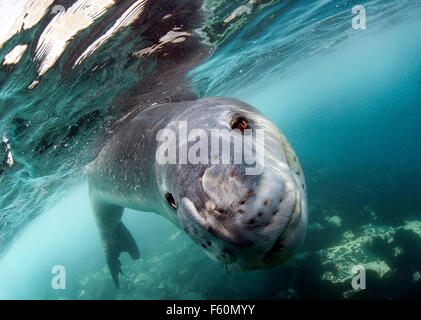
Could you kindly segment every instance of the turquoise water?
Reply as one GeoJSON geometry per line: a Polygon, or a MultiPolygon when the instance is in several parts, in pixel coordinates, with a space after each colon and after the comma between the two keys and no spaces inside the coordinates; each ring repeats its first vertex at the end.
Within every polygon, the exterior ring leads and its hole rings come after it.
{"type": "MultiPolygon", "coordinates": [[[[150,60],[143,63],[140,75],[137,63],[127,58],[127,53],[139,50],[139,41],[123,42],[130,30],[124,30],[77,68],[67,72],[66,63],[86,38],[90,29],[70,43],[58,64],[47,72],[33,90],[26,89],[36,77],[37,71],[29,50],[14,68],[2,66],[0,78],[1,115],[0,129],[10,142],[1,145],[5,160],[1,168],[0,244],[3,255],[0,261],[0,298],[81,299],[181,299],[235,298],[294,299],[319,298],[351,299],[378,298],[384,299],[419,298],[421,281],[416,279],[421,270],[421,155],[419,151],[421,114],[421,44],[418,39],[421,28],[421,7],[418,1],[309,1],[295,2],[263,1],[251,14],[232,24],[232,32],[218,38],[212,33],[223,34],[211,23],[206,30],[213,44],[212,55],[189,72],[191,83],[201,96],[225,95],[239,98],[257,107],[284,132],[299,157],[307,179],[310,220],[306,243],[297,256],[285,265],[270,270],[247,272],[226,272],[223,266],[213,262],[183,233],[159,216],[127,210],[123,220],[134,235],[143,258],[134,263],[126,256],[122,257],[125,272],[120,289],[116,290],[108,273],[89,204],[82,167],[92,159],[97,134],[119,113],[107,107],[155,67],[150,60]],[[367,268],[367,290],[352,292],[349,265],[362,264],[367,268]],[[351,8],[358,4],[366,5],[367,30],[353,30],[351,8]],[[66,266],[67,290],[52,290],[52,265],[66,266]],[[13,155],[15,165],[11,166],[6,161],[9,150],[13,155]],[[101,72],[91,72],[95,66],[101,66],[101,72]]],[[[4,57],[18,43],[29,43],[46,24],[16,35],[3,46],[0,57],[4,57]]],[[[223,6],[214,1],[215,16],[228,16],[242,1],[223,6]]]]}

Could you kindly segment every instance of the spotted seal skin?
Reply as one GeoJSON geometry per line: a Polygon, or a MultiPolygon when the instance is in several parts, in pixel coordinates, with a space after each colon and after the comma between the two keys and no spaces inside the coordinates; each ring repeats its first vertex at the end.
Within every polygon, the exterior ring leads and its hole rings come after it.
{"type": "MultiPolygon", "coordinates": [[[[293,255],[304,241],[307,224],[307,201],[305,181],[301,167],[295,154],[285,137],[273,123],[251,106],[235,99],[214,97],[182,102],[160,104],[141,111],[122,125],[111,136],[88,170],[90,198],[111,273],[117,286],[121,265],[118,258],[121,252],[126,251],[135,259],[139,258],[139,250],[130,233],[120,220],[124,208],[157,213],[168,219],[185,231],[193,241],[202,247],[209,257],[226,265],[228,269],[247,270],[271,267],[281,264],[293,255]],[[196,128],[204,129],[210,137],[212,129],[229,129],[231,134],[222,137],[232,146],[236,137],[244,134],[239,130],[232,130],[232,124],[240,118],[247,122],[249,129],[264,129],[264,153],[255,161],[262,166],[261,174],[249,175],[246,171],[250,164],[162,164],[157,159],[157,149],[165,142],[157,141],[157,133],[164,128],[177,131],[177,122],[186,121],[190,130],[196,128]]],[[[176,148],[185,145],[189,147],[195,143],[179,138],[176,148]]]]}

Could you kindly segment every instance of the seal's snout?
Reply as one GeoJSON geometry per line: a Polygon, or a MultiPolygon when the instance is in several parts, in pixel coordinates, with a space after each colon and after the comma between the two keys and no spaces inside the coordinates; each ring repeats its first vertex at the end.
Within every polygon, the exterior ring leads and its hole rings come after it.
{"type": "Polygon", "coordinates": [[[224,170],[217,166],[211,166],[205,172],[202,178],[202,187],[208,198],[205,209],[200,213],[196,211],[204,228],[208,233],[206,242],[213,245],[201,244],[213,259],[221,261],[236,269],[254,269],[276,265],[288,259],[302,242],[306,222],[305,211],[303,214],[304,199],[301,198],[301,192],[297,190],[294,178],[287,174],[269,167],[260,176],[249,176],[244,173],[241,167],[237,166],[224,170]]]}

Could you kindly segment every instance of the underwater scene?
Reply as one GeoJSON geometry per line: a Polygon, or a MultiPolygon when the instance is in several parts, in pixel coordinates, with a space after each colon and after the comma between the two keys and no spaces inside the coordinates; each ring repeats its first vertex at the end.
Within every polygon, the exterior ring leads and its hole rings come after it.
{"type": "Polygon", "coordinates": [[[172,300],[245,299],[286,300],[386,300],[421,299],[421,1],[413,0],[62,0],[0,0],[0,299],[85,300],[172,300]],[[240,161],[234,151],[238,141],[241,145],[240,161]],[[220,133],[215,145],[213,140],[216,131],[220,133]]]}

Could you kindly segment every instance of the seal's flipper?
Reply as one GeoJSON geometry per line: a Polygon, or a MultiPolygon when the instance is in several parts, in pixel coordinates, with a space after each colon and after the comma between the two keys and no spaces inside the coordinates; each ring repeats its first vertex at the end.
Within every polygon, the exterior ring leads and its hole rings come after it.
{"type": "Polygon", "coordinates": [[[120,221],[109,238],[103,240],[106,257],[107,263],[109,268],[116,287],[120,286],[119,285],[118,278],[119,273],[123,274],[121,267],[121,263],[119,259],[120,253],[125,251],[129,253],[131,257],[135,260],[139,259],[140,255],[139,250],[132,236],[129,231],[124,225],[121,221],[120,221]]]}
{"type": "Polygon", "coordinates": [[[102,243],[106,256],[106,260],[116,287],[119,287],[118,277],[119,273],[123,273],[121,267],[121,263],[119,260],[120,253],[125,251],[129,253],[133,260],[137,260],[140,256],[139,250],[131,234],[121,221],[121,219],[124,208],[120,206],[110,204],[96,199],[91,195],[91,202],[93,209],[95,218],[99,231],[102,243]]]}

